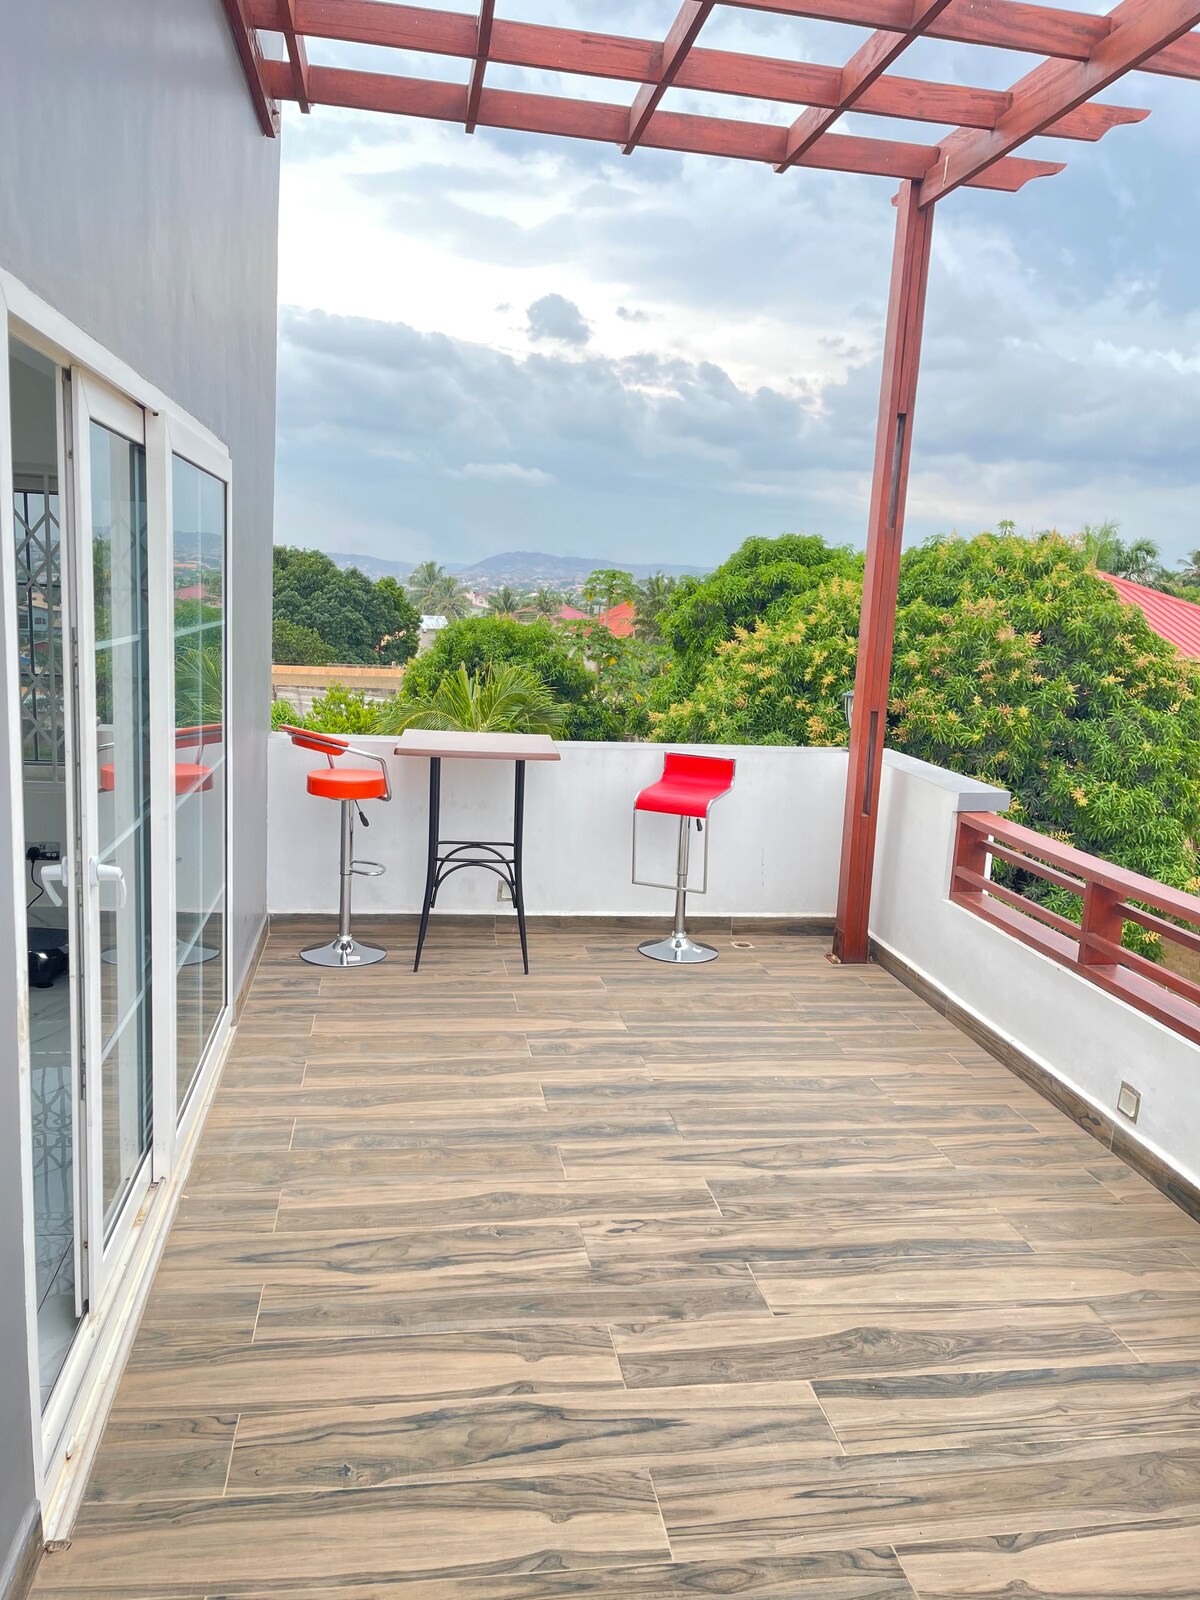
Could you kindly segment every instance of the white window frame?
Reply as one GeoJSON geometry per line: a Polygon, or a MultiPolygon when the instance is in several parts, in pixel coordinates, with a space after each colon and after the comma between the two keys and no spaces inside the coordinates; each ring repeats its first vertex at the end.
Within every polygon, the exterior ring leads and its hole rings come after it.
{"type": "MultiPolygon", "coordinates": [[[[81,1496],[86,1475],[166,1234],[195,1140],[228,1047],[233,1013],[231,958],[233,827],[231,747],[226,731],[226,878],[225,1005],[180,1119],[175,1101],[174,789],[169,759],[151,763],[151,906],[156,994],[152,1023],[154,1126],[150,1155],[110,1235],[98,1279],[93,1268],[88,1292],[96,1291],[44,1414],[40,1406],[31,1147],[32,1101],[27,1025],[19,1028],[18,1081],[28,1370],[36,1489],[48,1538],[70,1523],[81,1496]]],[[[143,423],[147,456],[148,566],[152,749],[174,752],[173,527],[170,489],[171,455],[179,454],[222,480],[226,487],[226,573],[232,533],[232,469],[229,451],[219,438],[136,371],[0,267],[0,330],[4,344],[0,371],[0,601],[15,618],[16,589],[12,446],[7,341],[11,334],[71,372],[100,419],[122,416],[115,430],[126,434],[135,417],[143,423]]],[[[19,720],[9,718],[9,736],[0,752],[0,775],[13,818],[23,816],[23,770],[19,720]]],[[[9,974],[20,1017],[28,1018],[28,978],[23,911],[14,892],[11,906],[0,905],[0,916],[11,917],[17,970],[9,974]]],[[[0,669],[5,693],[19,682],[15,628],[6,625],[0,669]]],[[[23,837],[16,827],[9,842],[14,885],[23,882],[23,837]]],[[[231,602],[225,581],[226,716],[227,720],[231,602]]]]}

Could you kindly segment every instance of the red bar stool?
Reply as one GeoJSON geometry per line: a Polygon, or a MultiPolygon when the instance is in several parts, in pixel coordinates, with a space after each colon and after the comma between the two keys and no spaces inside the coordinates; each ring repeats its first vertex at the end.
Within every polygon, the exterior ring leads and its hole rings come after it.
{"type": "Polygon", "coordinates": [[[379,876],[386,870],[381,864],[354,859],[354,817],[356,812],[364,827],[369,825],[360,803],[370,799],[392,800],[387,764],[381,757],[351,747],[346,739],[286,725],[279,728],[299,747],[326,755],[328,767],[307,772],[307,790],[310,795],[337,800],[341,807],[341,834],[339,924],[337,937],[331,943],[301,951],[302,960],[323,967],[344,968],[370,965],[385,959],[386,950],[357,942],[351,937],[351,887],[353,875],[379,876]],[[380,771],[336,766],[336,757],[349,754],[378,765],[380,771]]]}
{"type": "MultiPolygon", "coordinates": [[[[668,938],[643,942],[638,951],[651,959],[677,964],[707,962],[717,958],[718,950],[689,938],[685,928],[686,897],[688,890],[690,830],[693,823],[702,833],[712,804],[732,789],[736,765],[735,760],[670,752],[665,755],[662,778],[639,793],[635,802],[633,824],[633,883],[676,890],[674,929],[668,938]],[[639,812],[664,813],[680,817],[676,881],[673,886],[636,878],[637,821],[639,812]]],[[[695,893],[707,893],[708,872],[708,834],[704,841],[703,886],[695,893]]]]}

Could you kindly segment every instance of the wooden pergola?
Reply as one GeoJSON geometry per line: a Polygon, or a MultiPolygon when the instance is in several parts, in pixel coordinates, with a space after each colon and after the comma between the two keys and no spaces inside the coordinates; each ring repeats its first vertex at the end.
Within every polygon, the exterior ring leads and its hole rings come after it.
{"type": "Polygon", "coordinates": [[[767,163],[780,175],[793,168],[816,168],[900,179],[870,506],[834,953],[843,962],[866,961],[874,854],[908,472],[935,204],[962,186],[1015,192],[1033,178],[1057,174],[1064,164],[1014,154],[1034,136],[1094,142],[1116,126],[1143,120],[1148,111],[1093,100],[1129,71],[1200,80],[1200,0],[1125,0],[1106,15],[1089,15],[1019,0],[685,0],[664,41],[518,22],[496,15],[496,0],[483,0],[473,15],[376,0],[223,0],[264,135],[278,133],[278,101],[347,107],[461,124],[468,134],[483,126],[611,143],[627,155],[642,147],[767,163]],[[847,24],[875,31],[839,66],[704,48],[699,35],[716,6],[847,24]],[[908,47],[925,37],[1044,57],[1006,92],[906,77],[891,70],[908,47]],[[311,65],[305,44],[310,39],[337,40],[460,59],[465,81],[451,82],[311,65]],[[491,63],[636,84],[630,104],[488,88],[485,80],[491,63]],[[662,99],[674,87],[801,108],[790,120],[767,123],[663,110],[662,99]],[[953,128],[932,144],[858,136],[835,127],[851,111],[953,128]],[[268,59],[259,37],[262,32],[283,36],[287,59],[268,59]]]}

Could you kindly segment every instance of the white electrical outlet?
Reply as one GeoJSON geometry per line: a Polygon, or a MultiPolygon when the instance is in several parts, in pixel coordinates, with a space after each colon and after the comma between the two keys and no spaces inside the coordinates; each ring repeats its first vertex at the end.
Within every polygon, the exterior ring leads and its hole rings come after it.
{"type": "Polygon", "coordinates": [[[1139,1114],[1141,1097],[1139,1092],[1126,1082],[1121,1082],[1116,1103],[1118,1112],[1136,1124],[1139,1114]]]}

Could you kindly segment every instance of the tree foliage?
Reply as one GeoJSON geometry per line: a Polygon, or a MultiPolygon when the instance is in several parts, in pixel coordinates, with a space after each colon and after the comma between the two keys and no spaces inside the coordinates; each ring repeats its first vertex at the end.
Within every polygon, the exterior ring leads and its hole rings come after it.
{"type": "Polygon", "coordinates": [[[494,664],[469,675],[464,665],[444,675],[431,695],[423,697],[395,697],[379,710],[378,732],[395,735],[409,728],[461,731],[559,734],[567,713],[531,668],[518,664],[494,664]]]}
{"type": "Polygon", "coordinates": [[[581,588],[581,596],[588,605],[600,611],[608,610],[619,604],[632,601],[635,597],[635,583],[631,572],[621,569],[598,569],[591,572],[581,588]]]}
{"type": "Polygon", "coordinates": [[[323,665],[332,663],[335,659],[334,652],[314,629],[291,622],[287,618],[277,617],[273,621],[272,640],[272,658],[274,663],[281,665],[323,665]]]}
{"type": "MultiPolygon", "coordinates": [[[[1200,674],[1096,576],[1076,543],[1050,533],[1031,540],[994,536],[936,539],[906,553],[902,561],[887,741],[898,749],[1012,790],[1013,819],[1177,887],[1196,887],[1195,841],[1200,835],[1200,674]]],[[[861,585],[858,577],[832,575],[780,613],[718,646],[692,691],[655,719],[656,737],[756,743],[841,744],[847,739],[840,698],[854,680],[861,585]]]]}
{"type": "Polygon", "coordinates": [[[775,539],[749,538],[729,559],[705,577],[682,577],[656,618],[659,633],[677,659],[656,703],[663,705],[687,695],[721,643],[731,639],[737,630],[770,620],[834,575],[852,575],[861,571],[861,559],[846,547],[831,547],[817,536],[785,535],[775,539]]]}
{"type": "Polygon", "coordinates": [[[528,667],[566,710],[563,733],[566,738],[593,740],[623,737],[619,719],[598,697],[595,675],[571,653],[569,643],[554,625],[544,620],[523,623],[503,617],[464,618],[441,631],[430,649],[416,658],[408,669],[399,695],[402,700],[429,700],[445,676],[463,666],[468,674],[483,672],[492,665],[517,664],[528,667]]]}
{"type": "Polygon", "coordinates": [[[323,552],[276,545],[274,552],[274,619],[315,633],[332,653],[330,659],[343,664],[403,663],[415,653],[419,640],[419,616],[395,578],[385,578],[375,583],[356,568],[341,569],[323,552]]]}

